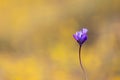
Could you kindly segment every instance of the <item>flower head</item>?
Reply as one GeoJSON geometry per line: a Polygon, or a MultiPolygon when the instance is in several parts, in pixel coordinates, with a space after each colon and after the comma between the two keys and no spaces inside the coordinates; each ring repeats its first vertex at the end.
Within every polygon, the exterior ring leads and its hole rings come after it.
{"type": "Polygon", "coordinates": [[[74,39],[81,45],[87,40],[87,35],[88,29],[84,28],[83,29],[79,31],[74,34],[73,35],[74,39]]]}

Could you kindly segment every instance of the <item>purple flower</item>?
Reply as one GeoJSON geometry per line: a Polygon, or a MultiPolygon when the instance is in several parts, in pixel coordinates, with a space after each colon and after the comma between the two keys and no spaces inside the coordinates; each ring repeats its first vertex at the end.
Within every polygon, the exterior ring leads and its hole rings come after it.
{"type": "Polygon", "coordinates": [[[84,28],[83,29],[77,32],[73,35],[74,39],[81,45],[87,40],[87,35],[88,29],[84,28]]]}

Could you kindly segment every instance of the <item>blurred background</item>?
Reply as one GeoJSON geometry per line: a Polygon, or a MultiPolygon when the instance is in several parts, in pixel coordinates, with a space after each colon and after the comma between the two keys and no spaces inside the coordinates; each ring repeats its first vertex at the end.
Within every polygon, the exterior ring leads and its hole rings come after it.
{"type": "Polygon", "coordinates": [[[74,40],[72,35],[77,31],[84,27],[88,28],[89,32],[88,33],[88,39],[82,47],[82,61],[85,68],[88,76],[88,80],[120,80],[120,30],[120,0],[0,0],[0,80],[82,80],[82,73],[81,69],[79,65],[78,52],[78,43],[74,40]]]}

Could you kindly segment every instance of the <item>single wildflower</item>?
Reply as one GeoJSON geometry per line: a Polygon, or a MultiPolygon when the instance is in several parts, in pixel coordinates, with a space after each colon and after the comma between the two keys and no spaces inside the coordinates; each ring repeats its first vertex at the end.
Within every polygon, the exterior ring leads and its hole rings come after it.
{"type": "Polygon", "coordinates": [[[88,30],[85,28],[83,28],[83,29],[77,32],[73,35],[74,39],[81,45],[87,40],[87,34],[88,30]]]}
{"type": "Polygon", "coordinates": [[[87,35],[88,29],[84,28],[83,29],[79,31],[74,34],[73,35],[74,39],[79,43],[79,60],[80,66],[83,72],[84,78],[86,80],[87,80],[87,78],[85,70],[82,64],[81,57],[81,48],[83,43],[87,40],[88,36],[87,35]]]}

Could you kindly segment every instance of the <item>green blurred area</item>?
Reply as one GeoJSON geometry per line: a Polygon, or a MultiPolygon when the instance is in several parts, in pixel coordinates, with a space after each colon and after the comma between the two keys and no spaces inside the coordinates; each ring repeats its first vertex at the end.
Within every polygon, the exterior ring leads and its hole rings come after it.
{"type": "Polygon", "coordinates": [[[88,33],[88,38],[87,42],[83,45],[82,50],[82,58],[83,64],[86,70],[89,80],[120,80],[120,57],[119,59],[120,53],[120,0],[0,0],[0,80],[82,80],[82,72],[79,66],[78,53],[78,46],[77,42],[73,39],[72,35],[77,31],[84,27],[88,28],[89,32],[88,33]]]}

